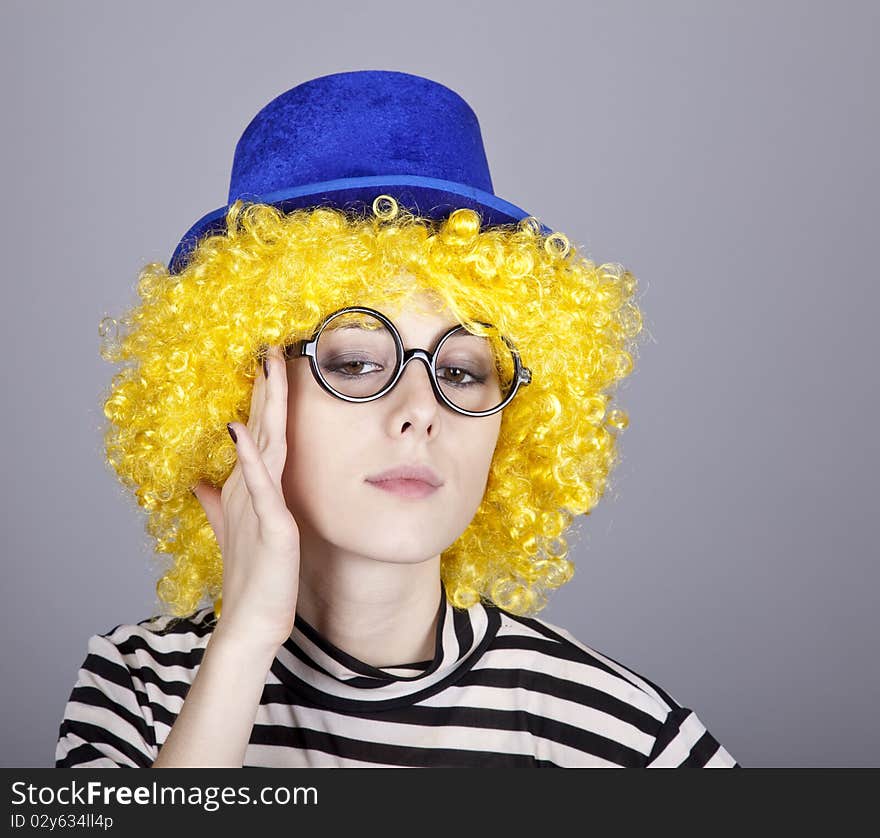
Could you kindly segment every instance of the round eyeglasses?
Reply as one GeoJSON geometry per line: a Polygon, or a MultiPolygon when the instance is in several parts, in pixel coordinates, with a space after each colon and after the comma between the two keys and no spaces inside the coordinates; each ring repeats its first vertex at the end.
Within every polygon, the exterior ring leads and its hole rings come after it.
{"type": "Polygon", "coordinates": [[[428,368],[433,392],[439,401],[455,412],[474,417],[487,416],[502,410],[513,398],[521,386],[531,383],[531,370],[522,366],[518,352],[507,338],[493,333],[491,324],[479,323],[490,331],[485,335],[474,334],[460,324],[442,335],[432,353],[420,348],[405,350],[399,333],[389,318],[374,309],[358,306],[342,308],[328,316],[310,339],[298,341],[284,348],[285,358],[308,357],[312,374],[319,385],[331,395],[348,402],[368,402],[382,397],[397,384],[407,364],[414,359],[421,359],[428,368]]]}

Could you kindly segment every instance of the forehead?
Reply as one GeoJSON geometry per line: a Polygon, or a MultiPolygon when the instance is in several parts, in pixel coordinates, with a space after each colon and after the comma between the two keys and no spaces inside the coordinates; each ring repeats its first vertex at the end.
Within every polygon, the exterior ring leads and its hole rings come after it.
{"type": "Polygon", "coordinates": [[[433,335],[440,331],[445,331],[460,323],[455,315],[435,292],[419,289],[408,298],[395,304],[390,303],[374,306],[392,320],[401,332],[402,337],[406,337],[405,332],[411,332],[415,335],[433,335]]]}

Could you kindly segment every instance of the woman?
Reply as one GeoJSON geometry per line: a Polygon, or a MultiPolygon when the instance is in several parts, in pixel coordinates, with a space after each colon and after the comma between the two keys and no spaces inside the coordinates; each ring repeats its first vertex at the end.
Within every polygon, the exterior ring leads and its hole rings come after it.
{"type": "Polygon", "coordinates": [[[612,389],[629,373],[641,322],[633,276],[618,266],[595,265],[525,212],[493,195],[476,117],[461,97],[440,84],[401,72],[362,71],[318,78],[283,93],[258,113],[237,144],[228,205],[205,216],[185,235],[168,265],[147,265],[138,284],[142,302],[124,320],[128,332],[104,357],[135,362],[119,374],[105,403],[107,459],[145,507],[158,551],[173,556],[156,589],[168,613],[92,637],[59,731],[56,766],[720,766],[738,765],[688,708],[648,680],[535,615],[574,571],[563,535],[577,514],[588,514],[602,496],[617,456],[615,433],[628,424],[624,411],[608,409],[612,389]]]}

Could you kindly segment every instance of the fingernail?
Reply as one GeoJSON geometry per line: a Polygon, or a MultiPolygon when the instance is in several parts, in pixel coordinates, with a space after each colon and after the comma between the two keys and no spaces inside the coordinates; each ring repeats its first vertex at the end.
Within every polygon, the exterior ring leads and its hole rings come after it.
{"type": "Polygon", "coordinates": [[[227,428],[230,435],[233,441],[233,442],[237,443],[237,437],[230,423],[227,423],[227,428]]]}

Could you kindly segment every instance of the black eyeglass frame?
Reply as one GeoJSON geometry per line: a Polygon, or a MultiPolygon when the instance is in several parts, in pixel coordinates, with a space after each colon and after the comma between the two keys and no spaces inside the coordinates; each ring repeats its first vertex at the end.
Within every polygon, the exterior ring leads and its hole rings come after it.
{"type": "MultiPolygon", "coordinates": [[[[442,335],[431,353],[421,348],[404,349],[402,338],[391,320],[380,312],[370,308],[359,306],[341,308],[327,317],[310,339],[297,341],[284,348],[284,358],[308,357],[313,376],[319,385],[332,396],[351,403],[369,402],[380,398],[393,389],[401,377],[408,363],[416,358],[422,360],[429,370],[429,377],[434,394],[438,401],[457,413],[474,417],[488,416],[500,411],[513,399],[521,386],[528,385],[532,379],[531,369],[523,366],[517,350],[506,337],[500,336],[510,350],[515,363],[514,385],[503,401],[494,408],[484,411],[469,411],[456,405],[446,397],[439,385],[436,374],[436,363],[441,349],[446,340],[459,331],[467,331],[464,325],[459,324],[442,335]],[[337,391],[324,379],[319,370],[316,354],[316,346],[324,329],[337,317],[349,312],[358,312],[374,316],[387,326],[395,341],[397,364],[396,372],[388,384],[376,394],[365,397],[348,396],[337,391]]],[[[490,329],[492,324],[480,323],[490,329]]]]}

